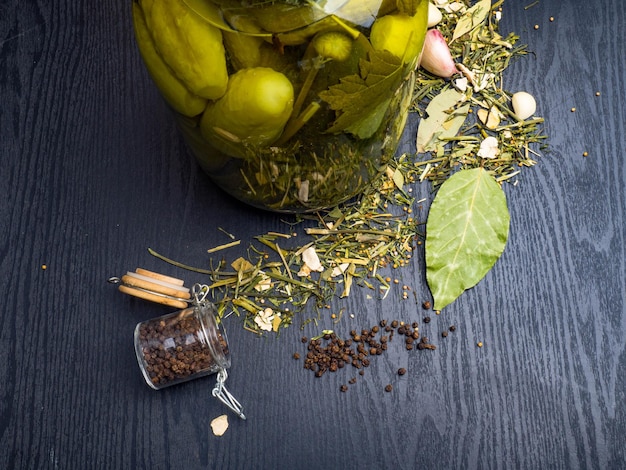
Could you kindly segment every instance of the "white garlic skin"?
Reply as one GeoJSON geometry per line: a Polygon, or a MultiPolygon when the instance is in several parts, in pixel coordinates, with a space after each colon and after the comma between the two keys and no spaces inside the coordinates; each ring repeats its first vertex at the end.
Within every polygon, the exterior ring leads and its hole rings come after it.
{"type": "Polygon", "coordinates": [[[530,117],[535,114],[536,108],[536,101],[532,95],[523,91],[519,91],[521,92],[517,92],[513,95],[511,100],[514,113],[519,119],[524,120],[530,117]]]}
{"type": "Polygon", "coordinates": [[[442,19],[442,14],[440,10],[436,6],[429,2],[428,11],[428,28],[430,28],[440,23],[442,19]]]}

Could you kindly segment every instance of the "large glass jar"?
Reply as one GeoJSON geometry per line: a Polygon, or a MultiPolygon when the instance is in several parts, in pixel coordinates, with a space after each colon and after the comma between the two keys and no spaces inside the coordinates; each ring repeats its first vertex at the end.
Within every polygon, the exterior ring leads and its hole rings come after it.
{"type": "Polygon", "coordinates": [[[133,16],[137,43],[150,75],[175,114],[185,139],[203,170],[223,189],[242,201],[264,209],[285,212],[306,212],[331,207],[360,193],[394,155],[404,126],[414,87],[414,72],[426,33],[428,0],[135,0],[133,4],[133,16]]]}

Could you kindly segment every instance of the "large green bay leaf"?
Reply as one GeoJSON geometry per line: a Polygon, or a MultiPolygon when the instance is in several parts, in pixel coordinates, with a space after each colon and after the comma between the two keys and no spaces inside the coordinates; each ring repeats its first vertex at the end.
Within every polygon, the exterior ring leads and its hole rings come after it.
{"type": "Polygon", "coordinates": [[[426,253],[426,269],[427,281],[434,300],[434,308],[440,310],[450,304],[466,290],[476,285],[490,270],[504,251],[508,236],[510,218],[505,195],[495,179],[485,170],[480,168],[459,171],[442,184],[430,208],[427,221],[425,249],[426,253]]]}

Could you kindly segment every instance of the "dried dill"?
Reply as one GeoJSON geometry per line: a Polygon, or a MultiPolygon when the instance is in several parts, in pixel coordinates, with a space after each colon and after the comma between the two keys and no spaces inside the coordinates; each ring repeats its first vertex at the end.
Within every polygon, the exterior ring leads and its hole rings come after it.
{"type": "MultiPolygon", "coordinates": [[[[542,125],[544,121],[539,117],[527,120],[519,120],[510,107],[511,96],[503,84],[503,74],[514,59],[528,54],[527,46],[518,44],[519,36],[511,32],[504,38],[498,31],[501,0],[494,3],[482,22],[456,40],[452,40],[458,23],[467,10],[463,9],[457,12],[443,12],[442,22],[437,26],[448,42],[451,54],[461,73],[450,80],[435,77],[421,68],[418,72],[412,110],[421,115],[423,124],[429,116],[426,110],[429,105],[448,92],[452,95],[456,92],[458,99],[452,96],[446,109],[439,110],[447,116],[439,130],[424,137],[422,123],[418,132],[418,153],[415,164],[420,170],[420,181],[429,180],[436,187],[443,183],[452,173],[460,169],[483,167],[492,173],[499,182],[513,180],[523,167],[533,166],[546,138],[542,125]],[[482,143],[488,136],[497,139],[497,155],[493,158],[483,158],[478,155],[482,143]],[[453,119],[461,122],[457,132],[452,135],[442,132],[441,128],[453,125],[453,119]]],[[[464,0],[465,7],[469,8],[470,0],[464,0]]]]}
{"type": "MultiPolygon", "coordinates": [[[[503,86],[503,74],[513,60],[528,53],[526,46],[518,44],[519,37],[512,33],[503,38],[498,31],[499,8],[503,1],[494,2],[482,22],[452,41],[457,24],[470,6],[470,0],[463,0],[464,9],[453,13],[442,10],[444,20],[437,26],[447,40],[460,72],[453,80],[442,79],[422,70],[418,71],[411,110],[421,116],[421,123],[430,117],[426,111],[430,104],[440,102],[440,112],[445,113],[447,134],[436,128],[415,155],[401,154],[372,171],[378,175],[359,197],[328,210],[298,217],[291,224],[303,224],[307,242],[301,243],[290,233],[269,232],[254,238],[245,254],[232,261],[211,261],[208,269],[190,267],[166,258],[150,249],[151,254],[178,266],[210,277],[213,299],[221,316],[233,312],[242,318],[244,328],[257,334],[289,327],[300,312],[308,311],[301,324],[318,321],[333,299],[349,296],[355,286],[368,289],[384,298],[392,287],[391,278],[382,274],[384,270],[404,267],[411,262],[413,252],[422,240],[423,222],[414,217],[413,208],[417,205],[410,186],[428,180],[435,189],[460,168],[485,167],[501,182],[514,180],[522,168],[534,165],[545,140],[542,118],[519,120],[510,109],[510,95],[503,86]],[[481,144],[488,137],[496,138],[498,153],[494,158],[483,158],[478,155],[481,144]]],[[[331,165],[338,173],[328,173],[314,160],[307,163],[311,168],[309,181],[318,185],[294,193],[293,175],[307,175],[307,168],[290,168],[280,172],[260,154],[252,155],[245,173],[256,180],[249,187],[264,187],[278,208],[290,200],[302,200],[319,196],[323,199],[356,172],[360,162],[358,151],[345,146],[332,155],[325,155],[324,159],[341,158],[343,165],[331,165]]],[[[280,166],[281,155],[274,153],[269,160],[280,166]]],[[[230,243],[212,249],[216,252],[235,245],[230,243]]]]}

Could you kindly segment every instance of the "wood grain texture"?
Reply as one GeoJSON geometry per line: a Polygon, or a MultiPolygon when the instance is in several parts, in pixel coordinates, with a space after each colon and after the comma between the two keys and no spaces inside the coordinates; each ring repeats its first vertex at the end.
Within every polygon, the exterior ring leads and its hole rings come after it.
{"type": "MultiPolygon", "coordinates": [[[[535,54],[515,62],[506,78],[506,89],[531,91],[538,99],[538,113],[545,117],[552,151],[506,190],[511,217],[511,233],[506,252],[486,278],[422,328],[438,347],[436,351],[407,352],[396,342],[343,394],[338,388],[356,374],[351,370],[315,379],[291,354],[305,351],[300,339],[329,326],[341,334],[375,324],[381,318],[420,322],[425,313],[413,298],[402,300],[399,287],[382,301],[357,288],[349,298],[334,303],[330,311],[346,310],[339,324],[323,316],[318,327],[290,328],[278,338],[258,338],[242,329],[237,317],[227,321],[233,360],[227,387],[245,404],[246,422],[229,415],[230,427],[222,438],[212,436],[208,422],[226,410],[209,395],[214,381],[208,378],[155,393],[142,382],[131,342],[135,323],[169,311],[119,294],[105,279],[139,266],[185,279],[188,285],[203,278],[165,265],[147,254],[147,246],[191,265],[207,264],[206,248],[228,241],[218,226],[246,241],[269,230],[286,230],[283,217],[246,208],[213,187],[188,155],[169,114],[147,76],[133,42],[129,2],[7,1],[0,5],[0,188],[5,199],[0,204],[0,417],[0,469],[146,468],[310,469],[325,468],[624,468],[626,464],[626,357],[625,248],[626,177],[623,162],[626,147],[624,73],[626,5],[622,0],[581,1],[544,0],[525,10],[526,2],[506,1],[501,30],[517,32],[535,54]],[[458,330],[444,339],[439,334],[454,323],[458,330]],[[395,372],[402,366],[409,372],[401,378],[395,372]],[[383,392],[389,382],[395,387],[392,393],[383,392]]],[[[390,274],[415,290],[418,301],[428,298],[422,253],[417,253],[411,266],[390,274]]],[[[417,122],[411,119],[404,148],[413,141],[417,122]]],[[[428,187],[415,188],[428,196],[428,187]]]]}

